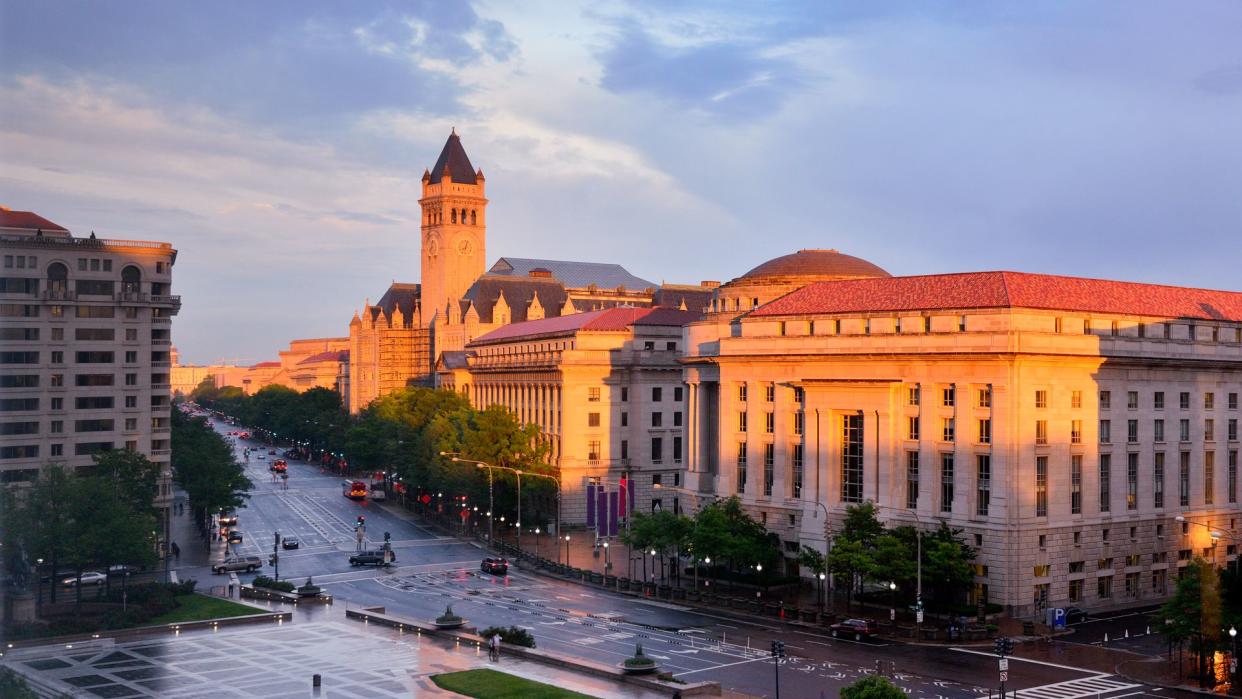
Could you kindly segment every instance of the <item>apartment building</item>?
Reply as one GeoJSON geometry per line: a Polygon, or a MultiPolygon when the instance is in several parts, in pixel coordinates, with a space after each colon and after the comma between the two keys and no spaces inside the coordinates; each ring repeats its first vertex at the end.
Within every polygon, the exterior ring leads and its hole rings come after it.
{"type": "Polygon", "coordinates": [[[74,468],[90,465],[93,455],[104,450],[128,448],[144,454],[161,467],[157,506],[166,513],[171,500],[170,455],[170,415],[171,319],[180,308],[180,298],[171,293],[172,270],[177,254],[169,243],[74,236],[70,231],[34,213],[0,208],[0,341],[0,483],[17,484],[32,481],[45,464],[58,463],[74,468]]]}

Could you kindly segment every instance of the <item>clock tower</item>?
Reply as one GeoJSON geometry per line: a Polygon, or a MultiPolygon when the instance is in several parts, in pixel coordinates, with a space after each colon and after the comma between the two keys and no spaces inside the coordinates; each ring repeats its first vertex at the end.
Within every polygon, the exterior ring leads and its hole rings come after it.
{"type": "Polygon", "coordinates": [[[474,169],[454,129],[433,168],[425,172],[422,179],[421,272],[421,315],[424,325],[430,325],[438,315],[440,324],[447,322],[446,309],[450,303],[457,303],[477,278],[483,275],[485,267],[486,215],[485,181],[482,171],[474,169]]]}

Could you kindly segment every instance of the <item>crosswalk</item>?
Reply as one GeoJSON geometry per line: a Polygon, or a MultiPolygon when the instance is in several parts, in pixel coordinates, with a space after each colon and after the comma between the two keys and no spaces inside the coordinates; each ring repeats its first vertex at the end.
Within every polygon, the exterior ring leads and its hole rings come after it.
{"type": "Polygon", "coordinates": [[[1111,679],[1106,675],[1099,675],[1090,677],[1082,678],[1019,690],[1013,693],[1014,699],[1076,699],[1099,696],[1109,693],[1135,688],[1142,685],[1111,679]]]}

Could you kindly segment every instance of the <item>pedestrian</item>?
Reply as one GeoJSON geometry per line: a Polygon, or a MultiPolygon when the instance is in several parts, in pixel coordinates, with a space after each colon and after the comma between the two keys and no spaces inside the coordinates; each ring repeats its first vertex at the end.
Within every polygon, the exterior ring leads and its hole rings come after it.
{"type": "Polygon", "coordinates": [[[500,648],[501,638],[499,634],[495,633],[490,640],[491,648],[491,659],[498,662],[500,655],[500,648]]]}
{"type": "Polygon", "coordinates": [[[174,558],[179,561],[180,549],[176,542],[171,542],[171,548],[174,558]]]}

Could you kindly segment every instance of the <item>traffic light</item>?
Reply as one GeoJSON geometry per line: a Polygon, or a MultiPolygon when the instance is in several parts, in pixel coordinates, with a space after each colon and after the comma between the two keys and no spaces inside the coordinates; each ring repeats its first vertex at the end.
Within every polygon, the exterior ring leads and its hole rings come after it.
{"type": "Polygon", "coordinates": [[[358,527],[365,527],[365,515],[358,515],[356,523],[358,527]]]}
{"type": "Polygon", "coordinates": [[[386,531],[383,533],[384,542],[387,543],[390,541],[391,537],[390,532],[386,531]]]}
{"type": "Polygon", "coordinates": [[[785,645],[782,641],[774,640],[771,643],[771,653],[772,657],[779,658],[785,657],[785,645]]]}
{"type": "Polygon", "coordinates": [[[1014,643],[1013,639],[1009,638],[1004,638],[1004,647],[1005,655],[1012,655],[1014,648],[1014,643]]]}
{"type": "Polygon", "coordinates": [[[999,656],[1005,656],[1005,638],[997,638],[994,642],[994,652],[999,656]]]}

